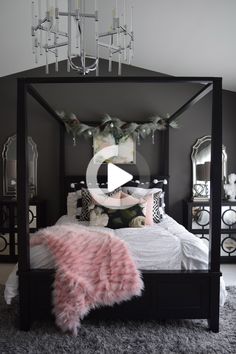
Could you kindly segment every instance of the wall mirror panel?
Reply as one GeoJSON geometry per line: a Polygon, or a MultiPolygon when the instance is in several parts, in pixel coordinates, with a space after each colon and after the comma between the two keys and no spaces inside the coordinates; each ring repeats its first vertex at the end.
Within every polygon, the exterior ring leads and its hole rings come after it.
{"type": "MultiPolygon", "coordinates": [[[[2,154],[3,162],[3,195],[9,197],[15,198],[17,194],[17,161],[16,157],[17,147],[16,135],[14,135],[9,137],[4,145],[2,154]]],[[[29,188],[30,198],[36,197],[37,193],[37,165],[38,153],[36,144],[31,137],[28,137],[28,151],[29,163],[28,161],[29,167],[29,188]]]]}
{"type": "MultiPolygon", "coordinates": [[[[192,183],[193,199],[195,200],[204,199],[208,200],[210,196],[210,173],[211,151],[211,136],[207,135],[197,139],[196,143],[193,145],[192,150],[191,156],[192,162],[192,183]]],[[[226,147],[222,144],[222,179],[223,185],[226,181],[227,177],[227,158],[226,147]]]]}

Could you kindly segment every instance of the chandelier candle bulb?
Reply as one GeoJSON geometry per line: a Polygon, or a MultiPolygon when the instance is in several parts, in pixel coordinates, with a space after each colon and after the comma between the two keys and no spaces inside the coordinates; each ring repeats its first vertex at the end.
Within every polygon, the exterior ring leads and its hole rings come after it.
{"type": "Polygon", "coordinates": [[[70,63],[68,58],[67,63],[67,72],[70,72],[70,63]]]}
{"type": "Polygon", "coordinates": [[[131,15],[130,26],[131,34],[133,30],[133,6],[131,6],[131,15]]]}
{"type": "Polygon", "coordinates": [[[43,34],[41,29],[40,32],[40,53],[41,57],[43,54],[43,50],[41,49],[43,49],[42,44],[42,38],[43,34]]]}
{"type": "Polygon", "coordinates": [[[53,6],[51,6],[50,9],[50,20],[52,20],[55,14],[55,11],[53,6]]]}
{"type": "Polygon", "coordinates": [[[36,36],[35,38],[35,62],[37,65],[38,61],[38,40],[36,36]]]}
{"type": "MultiPolygon", "coordinates": [[[[95,17],[95,51],[97,60],[99,60],[99,53],[98,42],[99,38],[98,23],[98,15],[97,0],[94,0],[95,17]]],[[[96,68],[96,75],[97,77],[99,73],[98,72],[98,68],[96,68]]]]}
{"type": "Polygon", "coordinates": [[[32,42],[32,53],[35,54],[35,38],[34,23],[34,1],[32,1],[31,6],[31,12],[32,20],[31,18],[32,24],[31,28],[32,42]]]}
{"type": "Polygon", "coordinates": [[[115,17],[118,17],[118,0],[115,0],[115,17]]]}
{"type": "Polygon", "coordinates": [[[126,0],[124,0],[123,5],[123,24],[124,32],[123,41],[124,53],[123,51],[124,57],[124,61],[127,61],[127,52],[126,39],[127,33],[126,16],[126,0]]]}
{"type": "Polygon", "coordinates": [[[153,129],[152,134],[152,144],[155,144],[155,131],[153,129]]]}
{"type": "MultiPolygon", "coordinates": [[[[38,0],[38,26],[39,28],[41,27],[42,17],[41,4],[41,0],[38,0]]],[[[43,30],[39,29],[39,42],[40,52],[40,57],[43,53],[42,48],[42,31],[43,30]]]]}
{"type": "Polygon", "coordinates": [[[117,43],[117,47],[119,44],[119,32],[118,34],[119,28],[119,23],[118,8],[118,0],[115,0],[115,28],[117,32],[116,41],[117,43]]]}
{"type": "Polygon", "coordinates": [[[55,57],[56,55],[55,69],[57,73],[59,71],[58,64],[58,49],[54,50],[56,51],[55,54],[56,52],[55,57]]]}
{"type": "Polygon", "coordinates": [[[109,58],[109,66],[108,71],[111,72],[112,70],[112,56],[110,53],[109,58]]]}
{"type": "Polygon", "coordinates": [[[79,26],[79,22],[77,19],[77,23],[76,36],[76,49],[78,49],[79,54],[80,52],[80,39],[79,26]]]}
{"type": "Polygon", "coordinates": [[[121,54],[119,50],[118,59],[118,73],[119,77],[121,74],[121,64],[122,66],[121,61],[121,54]]]}
{"type": "Polygon", "coordinates": [[[128,59],[128,63],[130,66],[131,62],[131,57],[132,59],[131,53],[131,49],[129,46],[128,59]]]}
{"type": "MultiPolygon", "coordinates": [[[[98,61],[99,64],[99,46],[97,45],[96,49],[97,53],[96,51],[97,55],[96,56],[98,61]]],[[[99,67],[100,66],[96,65],[96,76],[99,76],[99,67]]]]}
{"type": "Polygon", "coordinates": [[[32,1],[31,6],[31,10],[32,22],[32,26],[34,26],[34,4],[35,6],[34,1],[32,1]]]}
{"type": "Polygon", "coordinates": [[[49,74],[49,70],[48,61],[48,50],[46,50],[46,74],[49,74]]]}
{"type": "Polygon", "coordinates": [[[116,12],[114,7],[112,10],[113,26],[113,30],[114,28],[114,20],[116,16],[116,12]]]}
{"type": "Polygon", "coordinates": [[[42,15],[41,12],[41,0],[38,0],[38,18],[39,16],[38,22],[39,27],[41,24],[42,15]]]}
{"type": "Polygon", "coordinates": [[[137,137],[137,144],[140,145],[140,136],[138,132],[137,137]]]}
{"type": "Polygon", "coordinates": [[[48,32],[49,31],[45,32],[46,40],[45,39],[46,44],[45,47],[45,51],[46,67],[46,74],[49,74],[48,58],[48,32]]]}
{"type": "Polygon", "coordinates": [[[124,27],[126,24],[126,0],[124,0],[123,5],[123,10],[124,14],[123,12],[124,23],[124,27]]]}
{"type": "Polygon", "coordinates": [[[33,36],[32,39],[32,54],[35,55],[35,41],[33,36]]]}

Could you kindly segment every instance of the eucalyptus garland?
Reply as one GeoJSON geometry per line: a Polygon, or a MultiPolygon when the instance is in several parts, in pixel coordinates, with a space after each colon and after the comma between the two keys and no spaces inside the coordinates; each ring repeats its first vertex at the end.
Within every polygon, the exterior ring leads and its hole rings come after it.
{"type": "Polygon", "coordinates": [[[96,135],[101,134],[105,135],[112,134],[114,137],[116,143],[118,144],[121,139],[125,139],[131,136],[137,139],[138,143],[139,143],[141,137],[143,139],[152,134],[152,138],[154,143],[154,135],[155,131],[160,130],[166,129],[168,125],[175,129],[179,126],[174,122],[168,123],[169,117],[165,118],[156,115],[149,118],[147,123],[140,124],[135,122],[125,122],[119,119],[120,118],[111,117],[107,114],[103,117],[100,124],[96,126],[92,126],[87,124],[81,123],[74,113],[69,114],[69,115],[64,112],[57,112],[58,116],[61,118],[65,125],[67,132],[73,135],[74,144],[76,144],[76,139],[81,136],[86,138],[90,138],[96,135]]]}

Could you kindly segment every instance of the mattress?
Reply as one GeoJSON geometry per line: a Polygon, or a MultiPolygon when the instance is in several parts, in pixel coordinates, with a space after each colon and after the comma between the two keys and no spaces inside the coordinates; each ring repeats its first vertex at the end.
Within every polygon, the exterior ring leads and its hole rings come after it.
{"type": "MultiPolygon", "coordinates": [[[[178,270],[182,269],[191,270],[202,270],[208,268],[208,246],[200,239],[189,232],[181,225],[168,215],[166,215],[161,222],[152,226],[147,226],[143,228],[125,228],[114,230],[102,227],[89,226],[87,222],[80,222],[81,225],[86,226],[90,229],[94,230],[110,232],[126,242],[132,255],[138,269],[143,270],[178,270]]],[[[30,251],[30,258],[31,268],[54,268],[54,261],[48,249],[41,245],[32,247],[30,251]]],[[[5,300],[9,305],[13,297],[17,296],[18,290],[17,264],[15,268],[11,273],[5,285],[5,300]]],[[[57,222],[57,224],[78,223],[77,219],[67,216],[62,216],[57,222]]],[[[223,279],[221,279],[221,304],[225,302],[226,293],[223,279]]]]}

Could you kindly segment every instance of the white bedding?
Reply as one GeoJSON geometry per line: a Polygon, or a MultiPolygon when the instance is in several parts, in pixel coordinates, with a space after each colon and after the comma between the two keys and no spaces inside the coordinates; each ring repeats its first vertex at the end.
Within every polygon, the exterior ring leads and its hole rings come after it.
{"type": "MultiPolygon", "coordinates": [[[[142,228],[126,228],[114,230],[105,228],[126,242],[132,254],[138,269],[149,270],[167,270],[186,269],[190,270],[199,269],[208,269],[208,247],[200,239],[189,232],[181,225],[166,214],[164,218],[160,223],[142,228]]],[[[30,254],[31,268],[54,268],[54,262],[50,252],[43,246],[36,246],[31,248],[30,254]]],[[[10,304],[13,297],[17,296],[18,288],[17,265],[10,275],[6,283],[4,296],[7,303],[10,304]]],[[[57,224],[61,224],[75,222],[79,222],[75,218],[67,216],[63,216],[58,220],[57,224]]],[[[226,292],[223,279],[221,277],[221,306],[224,302],[226,297],[226,292]]],[[[100,227],[88,226],[88,222],[80,222],[83,226],[87,226],[91,229],[102,230],[104,233],[104,228],[100,227]]]]}

